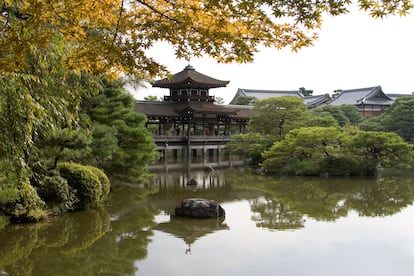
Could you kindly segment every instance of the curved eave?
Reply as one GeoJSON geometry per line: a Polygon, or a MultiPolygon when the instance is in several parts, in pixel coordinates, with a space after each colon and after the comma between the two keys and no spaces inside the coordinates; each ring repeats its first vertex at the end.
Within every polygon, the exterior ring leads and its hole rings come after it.
{"type": "Polygon", "coordinates": [[[213,88],[226,87],[229,82],[230,81],[222,81],[213,83],[199,82],[190,78],[189,78],[179,82],[167,79],[162,79],[164,80],[157,81],[152,84],[153,87],[164,88],[177,88],[192,87],[196,88],[198,87],[208,89],[213,88]]]}
{"type": "Polygon", "coordinates": [[[224,87],[230,82],[216,79],[203,74],[196,71],[191,65],[187,65],[184,70],[174,75],[170,78],[166,78],[153,82],[152,85],[154,87],[164,88],[185,87],[194,87],[213,88],[224,87]]]}

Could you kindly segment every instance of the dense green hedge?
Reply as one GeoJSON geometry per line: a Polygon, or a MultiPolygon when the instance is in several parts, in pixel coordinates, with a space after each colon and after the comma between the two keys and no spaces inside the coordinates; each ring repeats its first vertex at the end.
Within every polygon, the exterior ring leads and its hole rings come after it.
{"type": "Polygon", "coordinates": [[[69,186],[76,190],[76,196],[79,200],[76,206],[76,209],[83,209],[92,206],[97,205],[101,200],[109,191],[110,185],[109,180],[105,174],[99,169],[94,167],[81,165],[76,163],[63,163],[59,165],[59,172],[62,177],[66,179],[69,186]]]}
{"type": "Polygon", "coordinates": [[[76,191],[76,195],[79,200],[77,205],[77,209],[84,209],[90,206],[97,205],[101,198],[102,192],[101,183],[98,176],[89,168],[85,166],[79,164],[73,163],[62,163],[59,167],[59,171],[61,176],[66,179],[70,187],[74,188],[76,191]]]}

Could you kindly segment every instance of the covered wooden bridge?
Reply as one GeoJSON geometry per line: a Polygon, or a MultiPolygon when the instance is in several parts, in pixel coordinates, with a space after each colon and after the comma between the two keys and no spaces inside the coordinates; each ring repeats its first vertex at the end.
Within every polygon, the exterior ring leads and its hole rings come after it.
{"type": "Polygon", "coordinates": [[[188,65],[180,72],[174,75],[170,79],[166,78],[154,82],[152,87],[169,88],[169,95],[164,97],[164,101],[137,101],[135,107],[135,111],[143,113],[147,116],[146,126],[152,132],[155,141],[159,150],[163,152],[166,160],[168,159],[168,151],[173,150],[173,156],[177,156],[180,152],[187,157],[197,156],[197,151],[201,150],[203,157],[208,152],[217,152],[218,157],[227,142],[231,141],[231,135],[241,133],[245,133],[248,120],[251,115],[251,107],[247,106],[225,105],[218,105],[214,103],[215,98],[209,94],[211,88],[225,87],[229,82],[215,79],[200,73],[195,70],[192,66],[188,65]]]}

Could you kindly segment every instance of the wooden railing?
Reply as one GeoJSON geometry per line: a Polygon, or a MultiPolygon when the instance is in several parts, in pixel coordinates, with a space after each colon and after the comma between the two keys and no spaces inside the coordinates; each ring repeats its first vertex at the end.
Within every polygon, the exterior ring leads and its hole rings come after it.
{"type": "Polygon", "coordinates": [[[173,136],[163,135],[154,135],[154,141],[157,143],[200,143],[204,142],[205,143],[209,142],[214,143],[227,142],[231,141],[231,135],[195,135],[185,136],[177,135],[173,136]]]}

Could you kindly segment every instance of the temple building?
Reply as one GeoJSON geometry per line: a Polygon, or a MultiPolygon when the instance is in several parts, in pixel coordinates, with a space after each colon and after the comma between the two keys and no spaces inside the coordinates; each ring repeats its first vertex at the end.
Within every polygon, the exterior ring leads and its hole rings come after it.
{"type": "Polygon", "coordinates": [[[381,86],[377,86],[373,87],[364,88],[345,90],[341,90],[339,94],[329,102],[326,104],[331,105],[356,105],[364,117],[369,117],[376,116],[381,114],[389,107],[393,104],[395,98],[392,98],[383,92],[381,86]]]}
{"type": "Polygon", "coordinates": [[[224,87],[230,82],[212,78],[196,71],[192,66],[188,65],[180,72],[171,77],[155,81],[151,86],[156,87],[169,89],[169,95],[164,97],[164,101],[136,101],[135,110],[144,114],[148,117],[147,126],[152,131],[155,136],[224,136],[237,133],[245,133],[248,120],[251,112],[251,108],[240,106],[218,105],[214,103],[215,97],[210,95],[210,89],[215,88],[224,87]]]}

